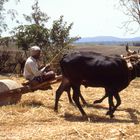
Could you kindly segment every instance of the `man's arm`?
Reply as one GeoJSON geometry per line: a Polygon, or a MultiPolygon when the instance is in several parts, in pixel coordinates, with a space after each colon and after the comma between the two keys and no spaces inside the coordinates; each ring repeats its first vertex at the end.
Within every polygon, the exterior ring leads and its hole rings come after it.
{"type": "Polygon", "coordinates": [[[38,69],[37,65],[35,64],[37,63],[31,62],[30,62],[29,66],[30,64],[30,69],[34,76],[40,76],[42,73],[42,71],[38,69]]]}
{"type": "Polygon", "coordinates": [[[42,72],[48,71],[50,68],[50,63],[47,63],[49,64],[45,64],[47,65],[40,70],[42,72]]]}

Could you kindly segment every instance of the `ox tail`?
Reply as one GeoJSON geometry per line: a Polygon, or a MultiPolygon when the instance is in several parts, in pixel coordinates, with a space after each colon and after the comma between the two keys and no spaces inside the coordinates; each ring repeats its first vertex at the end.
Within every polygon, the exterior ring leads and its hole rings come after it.
{"type": "Polygon", "coordinates": [[[67,77],[67,74],[65,70],[66,64],[65,60],[64,62],[64,57],[60,60],[60,64],[62,75],[63,77],[67,77]]]}
{"type": "MultiPolygon", "coordinates": [[[[64,89],[66,92],[70,92],[70,86],[71,86],[71,82],[70,82],[70,79],[68,77],[69,74],[68,74],[68,71],[66,70],[66,67],[67,67],[67,62],[65,62],[64,58],[63,58],[60,61],[61,72],[62,72],[62,83],[61,84],[63,85],[64,89]]],[[[69,100],[72,100],[69,98],[69,100]]],[[[68,94],[69,95],[69,93],[68,94]]],[[[71,102],[71,101],[70,102],[71,102]]]]}

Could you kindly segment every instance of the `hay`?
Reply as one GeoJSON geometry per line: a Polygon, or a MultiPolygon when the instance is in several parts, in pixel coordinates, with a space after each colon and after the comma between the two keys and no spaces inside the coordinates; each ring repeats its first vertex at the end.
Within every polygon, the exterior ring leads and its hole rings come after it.
{"type": "MultiPolygon", "coordinates": [[[[55,92],[59,84],[53,85],[53,90],[42,91],[40,90],[23,95],[21,100],[18,104],[14,105],[4,106],[0,108],[0,115],[1,113],[0,122],[1,125],[0,130],[0,140],[20,140],[18,139],[26,140],[57,140],[55,139],[64,140],[96,140],[111,139],[116,140],[125,139],[129,140],[134,139],[140,139],[140,107],[139,109],[140,103],[140,95],[139,97],[140,90],[139,86],[140,82],[138,78],[135,81],[131,83],[129,87],[124,90],[120,93],[122,101],[121,105],[115,113],[115,118],[111,119],[105,115],[108,108],[108,101],[106,100],[102,103],[98,105],[92,105],[93,101],[99,98],[104,94],[104,90],[101,88],[87,88],[81,87],[82,93],[86,100],[89,104],[89,107],[84,107],[84,109],[88,115],[91,121],[84,120],[81,115],[78,109],[74,106],[70,105],[66,93],[63,94],[59,103],[59,112],[57,113],[53,111],[54,103],[55,92]]],[[[22,82],[22,78],[14,78],[18,80],[22,82]]]]}

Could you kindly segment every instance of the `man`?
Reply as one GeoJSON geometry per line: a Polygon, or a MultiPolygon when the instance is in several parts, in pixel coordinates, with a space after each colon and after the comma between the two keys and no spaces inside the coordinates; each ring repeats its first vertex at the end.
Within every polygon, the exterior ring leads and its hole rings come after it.
{"type": "Polygon", "coordinates": [[[46,66],[39,70],[39,68],[38,61],[40,57],[41,50],[38,46],[35,46],[31,47],[30,51],[31,55],[26,61],[24,68],[23,76],[28,80],[31,81],[43,82],[51,79],[55,78],[55,73],[51,70],[49,70],[50,64],[47,64],[46,66]]]}

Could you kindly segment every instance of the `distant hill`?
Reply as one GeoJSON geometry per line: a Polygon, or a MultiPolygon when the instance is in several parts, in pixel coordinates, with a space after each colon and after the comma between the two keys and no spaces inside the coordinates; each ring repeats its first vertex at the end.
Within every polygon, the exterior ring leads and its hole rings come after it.
{"type": "Polygon", "coordinates": [[[102,42],[104,43],[108,43],[115,42],[113,43],[122,42],[136,42],[140,41],[140,37],[130,38],[119,38],[111,36],[99,36],[95,37],[85,37],[80,39],[75,42],[76,43],[95,43],[93,42],[97,43],[101,42],[100,43],[102,42]]]}

